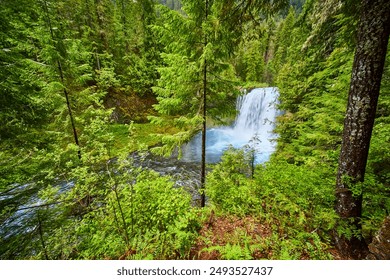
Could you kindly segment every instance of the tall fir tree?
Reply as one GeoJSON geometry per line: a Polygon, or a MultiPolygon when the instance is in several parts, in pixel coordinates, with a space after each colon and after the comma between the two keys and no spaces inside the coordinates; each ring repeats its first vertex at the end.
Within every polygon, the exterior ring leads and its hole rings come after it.
{"type": "MultiPolygon", "coordinates": [[[[229,49],[231,45],[227,36],[232,35],[225,31],[219,13],[221,7],[217,1],[183,1],[183,9],[185,15],[161,6],[161,25],[154,27],[162,42],[166,47],[162,56],[166,67],[159,68],[160,77],[157,87],[154,88],[159,102],[155,107],[157,111],[166,116],[174,116],[174,125],[184,130],[173,136],[164,136],[162,139],[164,146],[158,149],[162,154],[168,154],[187,141],[198,131],[202,130],[201,191],[202,195],[201,206],[205,204],[204,192],[206,160],[205,156],[206,150],[206,122],[208,118],[220,119],[234,112],[234,99],[235,95],[234,82],[234,75],[232,66],[224,62],[229,55],[229,49]],[[227,42],[226,46],[220,42],[227,42]]],[[[159,123],[164,121],[164,117],[151,117],[152,122],[159,123]]]]}

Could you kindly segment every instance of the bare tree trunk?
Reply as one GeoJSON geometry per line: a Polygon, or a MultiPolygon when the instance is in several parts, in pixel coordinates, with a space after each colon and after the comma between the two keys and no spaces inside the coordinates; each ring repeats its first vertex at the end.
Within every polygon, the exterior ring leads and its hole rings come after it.
{"type": "Polygon", "coordinates": [[[202,129],[202,146],[201,167],[201,207],[205,207],[205,187],[206,167],[206,128],[207,130],[206,119],[207,114],[206,106],[207,92],[206,88],[207,84],[207,62],[205,59],[204,63],[203,78],[203,110],[202,114],[203,118],[202,129]]]}
{"type": "MultiPolygon", "coordinates": [[[[203,110],[202,115],[203,119],[202,128],[202,148],[201,169],[201,207],[205,207],[205,189],[206,167],[206,131],[207,127],[206,123],[207,111],[206,105],[207,107],[207,61],[205,58],[204,62],[203,71],[203,101],[202,99],[203,106],[203,110]]],[[[206,0],[205,3],[205,19],[207,22],[208,14],[208,0],[206,0]]],[[[207,36],[208,35],[204,34],[204,48],[206,48],[207,44],[207,36]]]]}
{"type": "Polygon", "coordinates": [[[44,254],[46,260],[50,260],[49,259],[45,242],[44,241],[42,226],[42,223],[40,217],[39,211],[37,212],[38,224],[38,230],[40,238],[41,244],[44,254]]]}
{"type": "MultiPolygon", "coordinates": [[[[61,63],[58,57],[56,60],[58,70],[60,77],[61,82],[63,86],[63,90],[66,101],[68,112],[70,119],[75,143],[78,147],[78,157],[81,161],[81,153],[79,141],[77,132],[71,107],[69,97],[68,91],[66,90],[65,83],[64,75],[61,63]]],[[[53,30],[52,23],[51,23],[49,11],[48,6],[46,1],[44,1],[44,11],[46,15],[51,37],[54,43],[56,40],[53,30]]],[[[57,49],[57,46],[54,47],[57,49]]]]}
{"type": "MultiPolygon", "coordinates": [[[[360,20],[357,45],[352,72],[348,103],[344,126],[343,138],[336,184],[336,203],[335,208],[342,221],[359,232],[361,228],[362,202],[362,193],[358,189],[360,184],[364,179],[369,147],[375,116],[386,53],[390,29],[390,0],[362,0],[360,20]]],[[[342,235],[336,235],[336,245],[338,249],[349,257],[356,258],[363,258],[367,247],[362,236],[358,234],[349,239],[342,235]]]]}

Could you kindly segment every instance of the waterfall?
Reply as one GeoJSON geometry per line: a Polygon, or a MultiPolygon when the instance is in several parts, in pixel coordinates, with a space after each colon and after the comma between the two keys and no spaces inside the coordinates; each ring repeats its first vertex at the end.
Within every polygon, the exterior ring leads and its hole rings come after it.
{"type": "MultiPolygon", "coordinates": [[[[255,159],[256,163],[262,163],[268,160],[275,149],[275,143],[273,140],[278,136],[273,133],[275,123],[275,119],[278,114],[277,106],[278,98],[278,93],[277,88],[269,87],[267,88],[258,88],[253,90],[249,93],[239,97],[237,100],[237,108],[238,114],[233,125],[228,127],[221,127],[211,128],[206,131],[206,161],[209,163],[214,163],[219,161],[224,151],[230,146],[237,148],[242,148],[248,145],[255,150],[255,159]]],[[[183,161],[192,162],[200,161],[201,155],[201,133],[199,133],[187,144],[182,147],[183,161]]]]}

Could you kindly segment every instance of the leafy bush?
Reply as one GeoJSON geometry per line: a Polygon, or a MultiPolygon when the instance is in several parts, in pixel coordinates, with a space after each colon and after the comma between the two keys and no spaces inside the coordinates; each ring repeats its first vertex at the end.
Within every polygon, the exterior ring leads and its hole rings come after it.
{"type": "Polygon", "coordinates": [[[222,258],[233,259],[254,256],[256,250],[260,252],[269,251],[268,258],[279,259],[329,259],[330,257],[326,250],[330,241],[329,234],[336,224],[337,216],[333,210],[334,194],[333,170],[328,166],[314,166],[290,164],[284,161],[272,160],[266,164],[257,166],[252,180],[250,174],[251,167],[248,156],[244,150],[229,149],[222,157],[222,162],[215,167],[208,177],[207,192],[211,201],[220,212],[243,216],[249,214],[257,217],[272,227],[273,234],[269,237],[264,237],[255,241],[251,240],[247,241],[248,246],[235,242],[210,247],[208,250],[218,251],[222,258]]]}
{"type": "Polygon", "coordinates": [[[77,231],[82,241],[77,249],[80,251],[79,258],[117,258],[123,254],[130,258],[155,258],[160,259],[184,257],[188,253],[193,241],[196,236],[199,225],[197,221],[198,216],[195,209],[191,209],[191,196],[183,190],[173,187],[173,182],[167,177],[161,177],[156,173],[148,171],[141,171],[136,177],[130,171],[114,178],[107,187],[108,191],[101,204],[96,210],[88,213],[82,218],[82,222],[77,231]]]}
{"type": "Polygon", "coordinates": [[[242,215],[250,213],[254,208],[256,201],[253,195],[253,189],[251,185],[251,181],[248,178],[250,171],[250,163],[244,150],[239,150],[232,148],[230,148],[223,154],[221,162],[213,168],[213,171],[207,176],[206,193],[211,200],[221,211],[238,215],[242,215]]]}

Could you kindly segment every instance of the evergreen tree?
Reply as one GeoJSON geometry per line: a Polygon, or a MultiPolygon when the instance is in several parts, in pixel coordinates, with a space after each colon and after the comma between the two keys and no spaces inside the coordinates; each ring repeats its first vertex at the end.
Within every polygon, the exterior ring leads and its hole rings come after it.
{"type": "MultiPolygon", "coordinates": [[[[304,10],[294,22],[289,19],[286,28],[282,27],[277,33],[276,37],[286,40],[286,44],[276,46],[275,56],[271,63],[275,69],[276,83],[280,90],[280,108],[286,112],[278,120],[277,131],[280,135],[277,155],[288,159],[289,162],[301,164],[315,162],[319,159],[334,166],[337,162],[333,151],[339,147],[342,130],[342,116],[345,104],[344,100],[347,90],[351,71],[353,46],[350,41],[353,36],[353,24],[344,27],[344,22],[354,22],[354,18],[346,14],[346,6],[341,6],[334,10],[329,11],[328,4],[333,8],[334,4],[311,1],[307,1],[304,10]],[[318,16],[313,15],[326,11],[327,16],[322,15],[322,24],[317,23],[318,16]]],[[[290,18],[291,12],[286,19],[290,18]]]]}
{"type": "Polygon", "coordinates": [[[133,36],[138,40],[133,43],[131,51],[126,54],[123,61],[128,64],[124,78],[125,82],[128,83],[132,90],[141,96],[145,97],[153,95],[151,87],[156,84],[157,74],[157,67],[162,63],[159,54],[159,48],[160,46],[156,40],[151,27],[154,25],[156,20],[155,5],[154,1],[147,0],[137,1],[137,2],[134,6],[133,15],[137,20],[139,25],[136,30],[133,36]]]}
{"type": "Polygon", "coordinates": [[[354,227],[357,232],[348,237],[341,235],[336,244],[340,250],[355,258],[361,258],[365,249],[365,242],[360,233],[361,228],[362,206],[363,193],[358,184],[364,181],[370,142],[375,118],[380,88],[390,31],[390,1],[366,1],[362,0],[357,45],[352,72],[348,103],[344,126],[344,131],[338,170],[336,188],[336,210],[342,219],[354,227]]]}
{"type": "Polygon", "coordinates": [[[266,26],[264,23],[260,24],[256,22],[249,22],[243,33],[243,38],[240,44],[235,64],[236,64],[236,69],[238,73],[244,81],[251,82],[263,82],[265,74],[266,61],[265,57],[269,55],[265,53],[268,46],[267,38],[269,37],[268,30],[266,32],[266,26]]]}
{"type": "Polygon", "coordinates": [[[0,141],[12,140],[15,145],[26,145],[33,139],[23,139],[22,135],[26,135],[26,132],[32,133],[34,128],[37,129],[47,120],[47,115],[46,110],[51,107],[46,100],[40,98],[39,92],[42,85],[39,79],[33,78],[38,65],[35,60],[37,53],[35,46],[36,42],[31,35],[36,21],[38,17],[36,11],[38,7],[35,2],[28,4],[27,1],[19,1],[17,5],[10,1],[3,1],[1,11],[0,52],[0,77],[2,81],[1,85],[0,106],[0,141]]]}
{"type": "MultiPolygon", "coordinates": [[[[276,83],[280,89],[280,107],[284,110],[284,114],[278,118],[277,131],[279,135],[277,151],[274,156],[281,160],[286,159],[293,164],[313,166],[326,162],[332,169],[336,170],[340,147],[342,140],[344,116],[348,92],[350,84],[354,49],[356,45],[356,28],[359,15],[359,5],[353,5],[352,1],[336,1],[307,1],[302,12],[296,19],[291,32],[293,40],[288,50],[286,61],[282,63],[279,72],[275,71],[276,83]]],[[[340,242],[345,242],[345,239],[362,240],[361,233],[367,241],[381,223],[388,210],[389,197],[386,185],[387,181],[385,174],[389,172],[386,156],[379,156],[378,151],[385,155],[384,149],[379,148],[378,143],[383,143],[388,134],[382,127],[387,122],[388,108],[388,97],[382,93],[379,104],[377,117],[366,172],[366,179],[364,183],[358,183],[352,188],[354,192],[353,197],[358,198],[359,190],[363,190],[362,210],[359,225],[341,222],[336,231],[340,242]]],[[[385,72],[381,92],[388,92],[386,71],[385,72]]],[[[344,176],[345,184],[349,183],[348,177],[344,176]]],[[[334,170],[331,176],[337,176],[334,170]]]]}
{"type": "Polygon", "coordinates": [[[292,57],[292,50],[294,47],[293,41],[296,37],[293,35],[298,35],[293,32],[296,19],[295,9],[290,8],[288,13],[285,19],[281,22],[280,22],[278,27],[276,31],[274,54],[270,62],[270,66],[273,76],[277,76],[281,70],[282,66],[287,63],[287,59],[292,57]]]}
{"type": "MultiPolygon", "coordinates": [[[[49,8],[50,3],[48,1],[44,0],[42,6],[44,18],[49,33],[50,31],[50,37],[49,48],[53,48],[52,57],[52,63],[56,65],[58,72],[61,85],[62,83],[64,97],[65,97],[67,109],[72,129],[75,144],[80,147],[78,133],[76,129],[74,116],[67,87],[65,83],[65,72],[63,66],[67,53],[66,47],[63,42],[61,37],[55,35],[64,33],[64,29],[61,28],[62,26],[60,22],[57,22],[57,32],[55,32],[52,21],[51,16],[51,12],[52,12],[49,8]]],[[[81,158],[81,153],[79,148],[78,153],[79,160],[81,158]]]]}
{"type": "MultiPolygon", "coordinates": [[[[223,24],[218,16],[219,8],[216,1],[183,1],[183,9],[186,15],[161,7],[161,17],[162,25],[155,28],[165,46],[165,51],[162,57],[166,66],[159,69],[160,77],[158,81],[158,86],[154,88],[159,102],[155,107],[161,114],[175,116],[174,124],[187,131],[171,136],[165,136],[162,140],[165,145],[160,152],[167,154],[172,152],[175,147],[179,147],[188,140],[200,129],[202,130],[201,190],[204,188],[205,178],[205,151],[206,123],[207,117],[221,119],[234,110],[233,103],[234,98],[233,77],[232,67],[224,61],[229,54],[230,45],[223,24]]],[[[151,118],[154,123],[163,121],[162,117],[151,118]]],[[[204,206],[205,201],[204,194],[200,205],[204,206]]]]}
{"type": "MultiPolygon", "coordinates": [[[[110,142],[110,138],[107,132],[108,116],[110,112],[102,108],[102,99],[112,81],[109,69],[103,69],[95,74],[89,64],[91,54],[77,37],[75,30],[69,27],[69,17],[64,17],[64,2],[32,1],[28,3],[22,3],[15,8],[4,10],[4,15],[12,25],[4,29],[4,49],[17,50],[13,56],[4,56],[5,61],[12,59],[18,67],[7,68],[17,75],[10,76],[10,80],[16,78],[21,80],[11,88],[5,87],[6,98],[10,100],[16,93],[22,98],[13,104],[15,110],[9,111],[9,117],[17,119],[19,115],[24,117],[18,135],[7,134],[7,143],[1,141],[1,152],[7,164],[1,165],[1,183],[0,187],[2,199],[0,204],[1,238],[5,245],[1,249],[1,256],[8,258],[21,258],[34,255],[38,258],[47,258],[52,256],[47,252],[49,234],[67,219],[59,193],[65,191],[67,186],[72,186],[72,172],[79,171],[80,166],[98,172],[98,165],[109,159],[107,148],[110,142]],[[72,141],[72,130],[77,124],[80,148],[72,141]],[[25,98],[30,101],[28,106],[32,113],[33,118],[26,114],[23,103],[25,98]],[[94,76],[97,83],[91,86],[90,82],[94,76]],[[72,119],[69,115],[70,111],[75,113],[72,119]],[[39,114],[39,118],[33,116],[39,114]]],[[[74,201],[83,197],[72,197],[68,199],[74,201]]]]}

